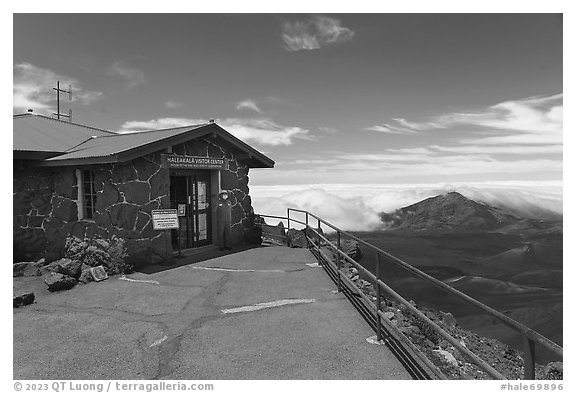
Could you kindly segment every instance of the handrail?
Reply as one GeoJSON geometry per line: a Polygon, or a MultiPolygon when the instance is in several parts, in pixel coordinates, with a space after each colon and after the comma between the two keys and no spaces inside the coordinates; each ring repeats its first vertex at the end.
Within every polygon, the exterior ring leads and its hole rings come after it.
{"type": "MultiPolygon", "coordinates": [[[[391,288],[383,282],[372,273],[341,250],[337,248],[325,237],[317,233],[319,237],[326,241],[342,257],[355,266],[359,270],[363,272],[372,282],[375,282],[383,289],[406,307],[410,309],[410,311],[429,325],[439,334],[462,353],[475,363],[483,368],[488,373],[492,376],[498,379],[506,379],[501,374],[480,358],[464,346],[457,340],[449,334],[437,324],[431,320],[424,314],[391,288]]],[[[313,228],[312,231],[316,232],[313,228]]]]}
{"type": "MultiPolygon", "coordinates": [[[[354,235],[339,228],[314,214],[304,210],[292,208],[287,208],[287,217],[264,215],[258,216],[287,220],[289,230],[291,221],[303,225],[317,236],[317,246],[311,238],[306,237],[319,252],[322,239],[331,249],[336,250],[338,277],[338,284],[340,288],[340,262],[341,258],[348,261],[365,274],[375,286],[378,293],[382,289],[408,308],[439,334],[448,341],[462,353],[494,378],[502,379],[503,376],[467,349],[435,323],[428,318],[380,279],[379,274],[375,275],[351,258],[340,249],[340,236],[344,235],[375,251],[378,257],[376,262],[377,272],[381,270],[380,266],[382,258],[401,267],[410,273],[433,284],[443,290],[480,309],[518,332],[523,336],[525,349],[524,360],[524,379],[535,379],[535,342],[563,358],[563,348],[535,331],[500,312],[416,268],[400,259],[354,235]],[[338,244],[336,245],[321,233],[321,223],[336,231],[338,238],[338,244]],[[290,212],[298,212],[306,215],[305,222],[290,217],[290,212]],[[317,221],[317,230],[308,224],[310,216],[317,221]]],[[[380,318],[382,314],[378,298],[376,310],[378,327],[377,332],[380,336],[380,318]]]]}
{"type": "MultiPolygon", "coordinates": [[[[429,281],[440,288],[453,294],[460,297],[463,300],[485,311],[510,327],[517,330],[543,345],[549,345],[551,350],[559,356],[563,356],[562,348],[547,338],[498,311],[439,280],[431,276],[381,249],[359,238],[328,223],[324,220],[309,212],[309,215],[331,227],[333,229],[368,247],[387,258],[390,261],[400,266],[419,277],[429,281]]],[[[288,210],[296,211],[306,213],[306,211],[289,208],[288,210]]]]}

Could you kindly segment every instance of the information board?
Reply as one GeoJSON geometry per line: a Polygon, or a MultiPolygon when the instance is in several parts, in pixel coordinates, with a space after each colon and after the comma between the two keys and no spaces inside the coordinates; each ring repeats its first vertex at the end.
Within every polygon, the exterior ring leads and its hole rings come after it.
{"type": "Polygon", "coordinates": [[[179,229],[178,213],[177,209],[163,209],[161,210],[152,210],[153,230],[160,230],[179,229]]]}

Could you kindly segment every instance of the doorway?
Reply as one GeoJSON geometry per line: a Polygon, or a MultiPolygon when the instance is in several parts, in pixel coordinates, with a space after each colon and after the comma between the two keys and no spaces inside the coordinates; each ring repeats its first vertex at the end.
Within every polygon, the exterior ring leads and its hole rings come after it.
{"type": "Polygon", "coordinates": [[[174,171],[170,176],[170,201],[172,209],[178,209],[180,230],[172,230],[172,246],[174,250],[193,248],[208,245],[212,243],[212,229],[210,199],[210,192],[211,188],[210,179],[210,171],[174,171]]]}

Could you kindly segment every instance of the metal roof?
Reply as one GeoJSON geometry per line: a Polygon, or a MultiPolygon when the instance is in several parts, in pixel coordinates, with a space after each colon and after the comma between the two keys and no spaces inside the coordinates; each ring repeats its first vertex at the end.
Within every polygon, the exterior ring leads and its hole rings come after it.
{"type": "Polygon", "coordinates": [[[48,161],[60,161],[91,158],[108,157],[131,151],[178,135],[186,133],[204,126],[205,124],[171,129],[108,135],[91,138],[79,145],[75,147],[65,154],[46,160],[48,161]]]}
{"type": "Polygon", "coordinates": [[[202,124],[161,130],[126,133],[121,134],[72,123],[66,122],[35,114],[14,116],[14,153],[18,152],[20,158],[24,153],[30,158],[43,158],[37,165],[44,166],[60,166],[83,165],[123,162],[148,154],[166,149],[168,147],[207,135],[218,136],[230,143],[233,149],[242,154],[238,155],[251,167],[270,168],[274,166],[274,161],[229,133],[215,123],[202,124]],[[38,156],[38,152],[53,154],[38,156]]]}
{"type": "Polygon", "coordinates": [[[60,153],[65,152],[89,139],[93,136],[115,135],[109,131],[56,119],[36,114],[27,114],[14,116],[13,123],[13,151],[45,152],[60,153]]]}

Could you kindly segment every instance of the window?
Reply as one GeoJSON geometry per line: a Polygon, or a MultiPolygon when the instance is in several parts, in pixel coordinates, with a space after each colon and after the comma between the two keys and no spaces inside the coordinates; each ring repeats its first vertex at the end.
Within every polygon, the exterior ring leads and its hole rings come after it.
{"type": "Polygon", "coordinates": [[[82,186],[81,190],[83,199],[83,206],[81,218],[88,219],[92,220],[94,217],[96,201],[96,193],[94,185],[94,172],[91,170],[82,170],[81,172],[82,186]]]}

